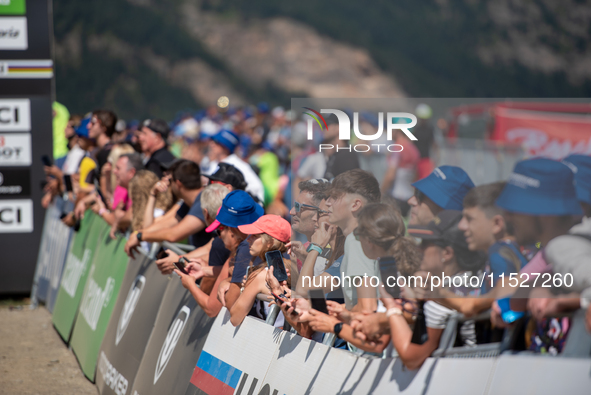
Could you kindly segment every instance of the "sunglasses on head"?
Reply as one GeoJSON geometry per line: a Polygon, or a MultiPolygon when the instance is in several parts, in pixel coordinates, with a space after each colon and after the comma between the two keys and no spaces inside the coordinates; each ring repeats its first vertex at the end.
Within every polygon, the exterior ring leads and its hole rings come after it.
{"type": "Polygon", "coordinates": [[[306,209],[310,210],[314,210],[316,211],[320,214],[328,214],[328,211],[323,210],[316,206],[300,203],[296,201],[294,204],[295,209],[296,213],[300,213],[302,211],[306,209]]]}

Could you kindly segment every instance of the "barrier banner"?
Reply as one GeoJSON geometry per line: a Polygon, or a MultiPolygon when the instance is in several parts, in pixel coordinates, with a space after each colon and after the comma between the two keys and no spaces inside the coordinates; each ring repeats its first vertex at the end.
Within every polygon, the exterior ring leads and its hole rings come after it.
{"type": "MultiPolygon", "coordinates": [[[[230,314],[224,307],[217,317],[197,362],[193,365],[194,369],[185,395],[204,394],[235,394],[239,395],[266,394],[274,394],[273,390],[265,392],[262,390],[265,377],[283,336],[285,332],[258,319],[247,317],[239,327],[234,327],[230,322],[230,314]]],[[[284,386],[284,393],[301,393],[284,386]]],[[[291,374],[294,364],[281,374],[291,374]]],[[[304,382],[294,375],[294,380],[299,381],[301,386],[304,382]]],[[[303,370],[306,365],[301,365],[303,370]]]]}
{"type": "Polygon", "coordinates": [[[32,305],[37,305],[38,301],[44,302],[47,309],[52,313],[59,286],[62,272],[68,251],[69,245],[73,231],[71,228],[62,223],[60,218],[62,213],[71,211],[73,207],[72,203],[68,201],[64,201],[61,197],[57,197],[51,205],[47,208],[37,264],[31,297],[32,305]]]}
{"type": "Polygon", "coordinates": [[[145,350],[151,335],[165,290],[171,278],[161,274],[154,262],[143,254],[136,254],[136,258],[129,261],[127,271],[123,280],[120,293],[116,303],[100,349],[97,369],[96,384],[100,394],[112,394],[123,395],[132,386],[145,350]]]}
{"type": "Polygon", "coordinates": [[[133,395],[162,394],[172,395],[185,393],[188,383],[214,320],[206,315],[198,305],[191,294],[183,288],[180,279],[176,274],[172,274],[160,307],[154,328],[146,349],[132,388],[129,394],[133,395]]]}
{"type": "Polygon", "coordinates": [[[53,312],[52,319],[54,326],[64,341],[69,342],[80,302],[87,280],[90,265],[94,257],[96,251],[99,238],[108,230],[108,225],[100,218],[88,210],[81,222],[79,231],[74,233],[69,253],[64,268],[53,312]]]}
{"type": "Polygon", "coordinates": [[[119,237],[115,240],[111,239],[108,231],[102,233],[97,247],[97,251],[91,265],[72,334],[71,345],[84,373],[90,380],[94,381],[99,350],[120,290],[123,279],[125,275],[129,258],[124,252],[125,238],[119,237]]]}

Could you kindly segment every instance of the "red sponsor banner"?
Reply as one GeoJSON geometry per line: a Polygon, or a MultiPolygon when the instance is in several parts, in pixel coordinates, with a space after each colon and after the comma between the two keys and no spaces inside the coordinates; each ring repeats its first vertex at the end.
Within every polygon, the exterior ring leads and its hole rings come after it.
{"type": "Polygon", "coordinates": [[[527,156],[541,156],[556,159],[561,159],[573,153],[591,155],[591,116],[584,115],[552,113],[510,109],[497,107],[495,111],[495,126],[492,136],[492,140],[518,144],[525,150],[527,156]]]}

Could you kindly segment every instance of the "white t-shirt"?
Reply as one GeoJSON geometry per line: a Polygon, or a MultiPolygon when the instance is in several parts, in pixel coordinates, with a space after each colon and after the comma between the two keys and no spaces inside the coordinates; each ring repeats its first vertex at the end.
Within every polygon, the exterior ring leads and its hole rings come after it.
{"type": "MultiPolygon", "coordinates": [[[[246,191],[257,197],[261,203],[264,202],[264,187],[262,182],[250,165],[241,159],[236,154],[232,154],[222,160],[221,162],[232,165],[240,171],[243,175],[247,184],[246,191]]],[[[203,161],[201,170],[204,175],[210,175],[216,172],[219,164],[215,162],[209,162],[207,165],[207,169],[203,167],[204,163],[203,161]]]]}
{"type": "MultiPolygon", "coordinates": [[[[362,249],[360,241],[356,240],[354,235],[351,233],[346,237],[344,249],[344,256],[340,268],[342,281],[341,286],[345,300],[346,308],[350,310],[353,307],[358,303],[357,291],[353,283],[353,277],[358,276],[362,277],[366,274],[368,277],[375,276],[379,279],[379,269],[377,261],[366,257],[362,249]],[[351,285],[347,278],[351,277],[351,285]]],[[[376,288],[376,298],[378,297],[376,288]]]]}
{"type": "Polygon", "coordinates": [[[65,161],[62,167],[62,170],[65,175],[69,175],[76,174],[81,161],[84,156],[86,152],[82,149],[76,144],[68,153],[65,161]]]}

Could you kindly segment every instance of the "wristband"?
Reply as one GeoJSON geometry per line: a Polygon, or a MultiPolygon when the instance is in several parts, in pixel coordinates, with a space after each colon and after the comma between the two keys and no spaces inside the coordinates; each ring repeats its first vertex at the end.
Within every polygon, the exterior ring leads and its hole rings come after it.
{"type": "Polygon", "coordinates": [[[344,324],[340,322],[336,324],[335,324],[333,329],[333,333],[334,331],[336,337],[340,338],[339,335],[342,329],[343,325],[344,324]]]}
{"type": "Polygon", "coordinates": [[[312,250],[316,251],[320,254],[322,254],[323,250],[319,245],[312,243],[310,243],[306,251],[309,252],[312,250]]]}
{"type": "Polygon", "coordinates": [[[402,315],[403,313],[401,308],[397,307],[392,307],[386,311],[386,317],[389,318],[394,315],[402,315]]]}
{"type": "Polygon", "coordinates": [[[102,208],[98,211],[98,215],[101,217],[102,217],[104,213],[108,211],[107,209],[103,207],[104,208],[102,208]]]}

